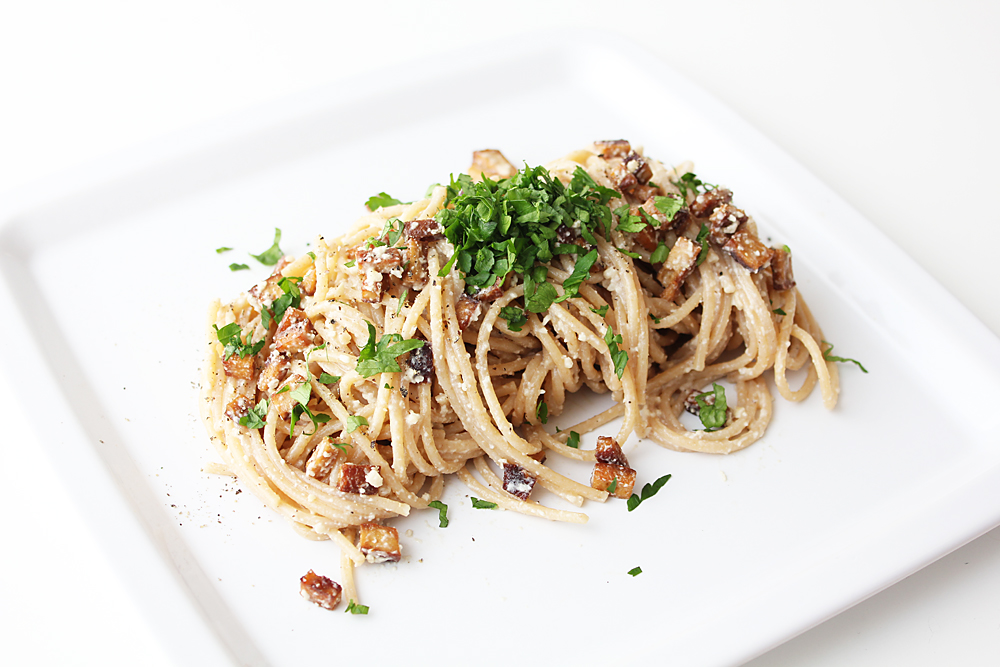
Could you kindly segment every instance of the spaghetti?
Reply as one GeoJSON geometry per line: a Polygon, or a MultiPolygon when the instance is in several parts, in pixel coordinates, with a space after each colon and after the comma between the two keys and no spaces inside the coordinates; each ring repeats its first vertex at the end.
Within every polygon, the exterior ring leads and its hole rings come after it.
{"type": "Polygon", "coordinates": [[[685,164],[670,169],[623,141],[598,142],[541,168],[517,170],[496,151],[477,152],[469,175],[433,188],[422,201],[377,207],[337,239],[316,238],[313,251],[295,259],[283,258],[272,275],[228,304],[212,303],[202,389],[203,420],[224,466],[308,539],[331,539],[341,547],[345,598],[357,601],[353,565],[399,559],[398,535],[384,522],[440,500],[446,475],[455,474],[475,496],[509,510],[553,520],[585,523],[586,514],[542,505],[529,497],[538,485],[577,507],[612,496],[627,497],[635,477],[618,445],[634,434],[678,451],[731,453],[761,438],[772,416],[772,398],[763,374],[770,369],[778,392],[789,401],[803,401],[818,384],[826,407],[833,408],[838,396],[837,368],[823,356],[819,326],[795,287],[788,248],[768,248],[758,240],[754,220],[732,204],[730,191],[702,183],[685,164]],[[614,406],[562,432],[550,433],[543,426],[582,388],[613,396],[614,406]],[[591,483],[570,479],[544,464],[545,454],[595,463],[591,483]],[[613,437],[603,436],[598,450],[582,450],[571,440],[621,418],[613,437]],[[715,418],[712,428],[689,430],[680,419],[685,410],[715,418]],[[722,380],[736,386],[736,404],[726,406],[722,380]],[[805,381],[793,390],[786,374],[805,368],[805,381]]]}

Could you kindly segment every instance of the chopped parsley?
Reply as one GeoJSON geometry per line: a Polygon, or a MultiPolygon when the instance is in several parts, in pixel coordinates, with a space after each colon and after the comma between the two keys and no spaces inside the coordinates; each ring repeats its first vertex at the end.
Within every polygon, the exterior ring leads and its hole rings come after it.
{"type": "Polygon", "coordinates": [[[606,492],[610,494],[614,493],[617,488],[618,481],[616,476],[612,481],[607,487],[606,492]]]}
{"type": "Polygon", "coordinates": [[[347,449],[352,446],[350,443],[334,442],[330,441],[331,446],[335,447],[342,451],[346,453],[347,449]]]}
{"type": "Polygon", "coordinates": [[[598,308],[591,308],[591,311],[597,314],[601,317],[606,317],[610,305],[605,305],[598,308]]]}
{"type": "Polygon", "coordinates": [[[627,503],[628,511],[631,512],[644,501],[650,498],[660,490],[672,476],[668,474],[659,478],[651,484],[645,484],[641,491],[641,495],[634,494],[628,499],[627,503]]]}
{"type": "Polygon", "coordinates": [[[249,265],[242,263],[231,263],[228,268],[232,271],[249,270],[249,265]]]}
{"type": "Polygon", "coordinates": [[[361,426],[367,426],[368,422],[366,418],[362,416],[350,415],[346,417],[345,430],[348,433],[352,433],[357,430],[361,426]]]}
{"type": "Polygon", "coordinates": [[[345,262],[344,266],[348,268],[353,267],[354,267],[356,263],[356,259],[352,259],[347,262],[345,262]]]}
{"type": "Polygon", "coordinates": [[[830,354],[834,348],[833,344],[827,341],[822,341],[823,344],[829,346],[823,352],[823,357],[825,361],[840,362],[848,362],[856,364],[864,373],[868,373],[864,366],[858,361],[854,359],[836,356],[830,354]]]}
{"type": "Polygon", "coordinates": [[[693,397],[699,407],[699,418],[706,429],[711,430],[722,428],[726,424],[728,406],[724,387],[714,382],[712,391],[704,392],[693,397]],[[713,398],[711,404],[707,400],[708,396],[713,398]]]}
{"type": "Polygon", "coordinates": [[[280,323],[284,315],[288,308],[298,308],[301,304],[301,293],[298,287],[297,283],[303,279],[299,277],[290,276],[288,277],[282,277],[277,283],[283,294],[273,301],[270,308],[262,307],[261,315],[264,326],[269,328],[272,321],[280,323]]]}
{"type": "Polygon", "coordinates": [[[238,421],[239,425],[252,429],[258,429],[265,426],[267,414],[269,410],[269,404],[267,399],[262,399],[257,405],[249,410],[247,414],[241,417],[238,421]]]}
{"type": "Polygon", "coordinates": [[[215,249],[215,253],[220,254],[233,250],[233,248],[231,247],[220,247],[215,249]]]}
{"type": "Polygon", "coordinates": [[[626,203],[614,210],[615,215],[619,217],[619,223],[616,228],[619,231],[631,233],[642,231],[647,225],[647,224],[640,215],[631,215],[630,208],[626,203]]]}
{"type": "Polygon", "coordinates": [[[548,408],[546,403],[542,400],[540,400],[536,408],[536,415],[539,421],[543,424],[547,424],[548,418],[548,408]]]}
{"type": "Polygon", "coordinates": [[[353,599],[350,599],[348,605],[344,613],[349,613],[357,615],[367,615],[369,612],[369,607],[365,605],[361,605],[356,603],[353,599]]]}
{"type": "Polygon", "coordinates": [[[581,258],[578,259],[571,274],[563,283],[564,293],[561,297],[557,298],[555,302],[560,302],[578,295],[578,287],[589,277],[591,268],[598,258],[598,251],[594,248],[581,258]]]}
{"type": "Polygon", "coordinates": [[[620,380],[624,372],[628,359],[627,351],[620,349],[619,346],[623,343],[623,339],[621,335],[615,335],[611,327],[607,327],[605,334],[604,339],[608,346],[610,355],[614,365],[616,375],[620,380]]]}
{"type": "Polygon", "coordinates": [[[322,372],[317,380],[322,384],[330,384],[335,383],[340,381],[341,376],[334,376],[329,374],[325,372],[322,372]]]}
{"type": "Polygon", "coordinates": [[[408,288],[404,288],[402,293],[398,300],[396,310],[394,314],[398,316],[404,303],[405,303],[408,293],[408,288]]]}
{"type": "Polygon", "coordinates": [[[218,341],[224,345],[224,352],[223,357],[225,361],[235,354],[241,358],[245,358],[257,354],[262,348],[264,344],[264,338],[253,344],[248,342],[244,343],[242,337],[242,332],[240,326],[235,322],[226,325],[220,329],[214,323],[213,328],[215,329],[218,341]]]}
{"type": "Polygon", "coordinates": [[[495,509],[498,507],[497,503],[481,500],[475,497],[471,497],[472,506],[476,509],[495,509]]]}
{"type": "Polygon", "coordinates": [[[773,313],[784,316],[787,315],[785,311],[781,308],[777,308],[772,311],[773,313]]]}
{"type": "Polygon", "coordinates": [[[363,377],[368,377],[385,372],[400,372],[401,368],[397,361],[397,357],[407,352],[423,347],[426,341],[416,340],[403,340],[402,336],[397,333],[384,335],[376,344],[376,330],[372,323],[366,322],[369,334],[369,339],[359,355],[356,370],[363,377]]]}
{"type": "Polygon", "coordinates": [[[280,239],[282,234],[280,228],[275,228],[275,234],[272,246],[258,255],[249,254],[264,265],[273,266],[284,256],[279,246],[280,239]]]}
{"type": "Polygon", "coordinates": [[[520,332],[523,326],[527,321],[525,310],[515,306],[505,306],[500,309],[499,316],[507,321],[507,326],[511,331],[520,332]]]}
{"type": "Polygon", "coordinates": [[[667,258],[669,253],[669,249],[664,242],[660,242],[650,256],[650,263],[655,264],[664,262],[667,258]]]}
{"type": "Polygon", "coordinates": [[[708,249],[708,241],[709,229],[708,225],[703,223],[695,240],[695,244],[700,244],[701,248],[696,261],[696,266],[700,266],[704,262],[707,257],[708,249]]]}
{"type": "Polygon", "coordinates": [[[619,252],[631,258],[636,259],[641,258],[641,255],[635,252],[625,250],[619,247],[620,248],[616,248],[619,252]]]}
{"type": "Polygon", "coordinates": [[[681,198],[670,196],[654,196],[654,206],[659,212],[665,215],[668,221],[672,221],[677,212],[685,205],[685,201],[681,198]]]}
{"type": "Polygon", "coordinates": [[[382,192],[377,195],[372,196],[367,200],[366,205],[370,211],[375,211],[379,208],[402,204],[403,202],[392,197],[384,192],[382,192]]]}
{"type": "Polygon", "coordinates": [[[637,566],[638,567],[633,568],[626,573],[630,575],[634,577],[642,573],[642,571],[641,567],[637,566]]]}
{"type": "Polygon", "coordinates": [[[313,424],[313,433],[315,433],[320,424],[330,421],[331,416],[324,413],[314,413],[307,407],[311,397],[311,384],[308,380],[289,390],[290,396],[297,402],[291,413],[289,433],[290,436],[294,435],[294,430],[296,422],[304,415],[310,418],[313,424]]]}
{"type": "Polygon", "coordinates": [[[694,173],[689,172],[673,183],[681,190],[682,197],[686,200],[689,192],[697,195],[699,191],[704,192],[716,188],[717,186],[701,181],[694,173]]]}
{"type": "Polygon", "coordinates": [[[449,520],[447,517],[448,506],[440,501],[437,500],[429,502],[428,507],[439,510],[439,527],[446,528],[449,524],[449,520]]]}
{"type": "Polygon", "coordinates": [[[573,448],[579,448],[580,437],[579,433],[575,431],[571,431],[566,443],[567,446],[573,448]]]}

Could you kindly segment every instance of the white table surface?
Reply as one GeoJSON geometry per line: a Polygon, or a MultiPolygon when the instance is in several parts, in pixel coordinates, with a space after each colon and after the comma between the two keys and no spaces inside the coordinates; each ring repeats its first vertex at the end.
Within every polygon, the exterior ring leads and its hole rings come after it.
{"type": "MultiPolygon", "coordinates": [[[[1000,303],[992,288],[1000,243],[1000,208],[992,203],[1000,173],[1000,2],[840,2],[836,3],[626,2],[381,3],[188,1],[58,3],[1,1],[0,6],[0,195],[99,157],[279,97],[432,53],[444,52],[551,26],[598,29],[614,40],[633,40],[694,79],[762,131],[871,220],[994,331],[1000,335],[1000,303]]],[[[0,415],[5,426],[2,441],[12,463],[0,466],[3,547],[0,551],[0,643],[4,664],[168,665],[160,640],[139,615],[131,596],[115,575],[54,473],[41,445],[38,414],[21,410],[16,379],[0,375],[0,415]],[[37,482],[50,490],[41,498],[32,496],[37,482]],[[39,516],[59,517],[56,525],[34,519],[39,516]]],[[[795,665],[995,665],[1000,661],[1000,531],[995,529],[921,571],[753,661],[755,667],[795,665]]]]}

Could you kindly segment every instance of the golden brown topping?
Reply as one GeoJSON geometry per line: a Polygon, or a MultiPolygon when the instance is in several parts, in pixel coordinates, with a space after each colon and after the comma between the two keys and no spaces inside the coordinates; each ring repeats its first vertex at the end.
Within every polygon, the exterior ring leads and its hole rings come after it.
{"type": "Polygon", "coordinates": [[[716,245],[724,245],[733,234],[745,224],[748,218],[743,211],[729,204],[724,204],[717,207],[709,217],[709,240],[716,245]]]}
{"type": "Polygon", "coordinates": [[[634,239],[648,251],[653,252],[658,245],[659,240],[654,230],[648,226],[635,233],[634,239]]]}
{"type": "Polygon", "coordinates": [[[636,471],[630,468],[603,463],[598,461],[595,466],[591,482],[592,488],[606,492],[614,482],[615,486],[611,492],[614,497],[625,499],[631,497],[636,478],[636,471]]]}
{"type": "Polygon", "coordinates": [[[309,601],[328,610],[334,610],[338,605],[341,598],[341,586],[327,577],[316,574],[311,570],[300,578],[300,594],[309,601]]]}
{"type": "Polygon", "coordinates": [[[628,467],[628,461],[616,440],[609,436],[599,436],[597,440],[597,445],[595,453],[595,457],[597,461],[613,465],[624,467],[628,467]]]}
{"type": "Polygon", "coordinates": [[[274,349],[283,352],[295,353],[303,351],[315,343],[315,329],[305,312],[301,309],[289,307],[287,308],[274,336],[274,349]]]}
{"type": "Polygon", "coordinates": [[[378,246],[370,249],[359,250],[357,254],[357,262],[361,283],[362,299],[367,302],[372,303],[379,301],[386,286],[383,274],[389,273],[401,278],[403,274],[403,251],[397,248],[385,246],[378,246]]]}
{"type": "Polygon", "coordinates": [[[302,294],[308,296],[314,296],[316,285],[316,270],[313,264],[305,273],[302,280],[299,285],[299,288],[302,294]]]}
{"type": "Polygon", "coordinates": [[[456,304],[456,314],[460,330],[464,331],[469,325],[479,319],[482,309],[482,303],[477,299],[471,297],[463,293],[456,304]]]}
{"type": "Polygon", "coordinates": [[[623,162],[626,170],[630,173],[634,175],[639,184],[643,185],[647,184],[652,175],[652,169],[643,157],[633,152],[623,158],[623,162]]]}
{"type": "Polygon", "coordinates": [[[661,298],[672,301],[678,293],[683,282],[696,266],[698,257],[702,250],[701,246],[697,245],[686,237],[679,237],[671,250],[666,260],[657,275],[657,279],[664,287],[661,298]]]}
{"type": "Polygon", "coordinates": [[[428,277],[426,253],[426,244],[411,238],[407,240],[407,260],[402,280],[403,285],[414,290],[421,290],[426,286],[428,277]]]}
{"type": "Polygon", "coordinates": [[[503,465],[504,472],[503,483],[504,490],[510,494],[522,500],[527,500],[536,482],[536,478],[519,465],[515,463],[505,462],[503,465]]]}
{"type": "Polygon", "coordinates": [[[291,413],[297,402],[291,393],[291,390],[305,382],[306,378],[298,374],[293,374],[286,379],[271,395],[272,404],[276,408],[281,419],[287,419],[291,413]]]}
{"type": "Polygon", "coordinates": [[[398,535],[398,531],[394,528],[373,522],[360,525],[360,533],[359,548],[369,563],[399,562],[401,556],[398,535]]]}
{"type": "Polygon", "coordinates": [[[764,267],[771,260],[772,250],[759,241],[756,237],[747,230],[743,229],[738,231],[731,236],[722,248],[741,264],[753,273],[764,267]]]}
{"type": "Polygon", "coordinates": [[[781,291],[792,289],[796,283],[793,275],[791,254],[782,248],[772,248],[772,252],[771,267],[774,289],[781,291]]]}
{"type": "Polygon", "coordinates": [[[332,445],[333,439],[327,435],[313,451],[306,464],[306,474],[322,482],[327,483],[331,473],[337,462],[341,456],[340,450],[332,445]]]}
{"type": "Polygon", "coordinates": [[[337,479],[337,489],[342,492],[364,495],[375,495],[383,481],[379,472],[378,466],[370,464],[364,464],[344,463],[339,469],[337,479]]]}
{"type": "Polygon", "coordinates": [[[601,157],[605,159],[616,158],[623,158],[631,152],[631,147],[629,142],[621,139],[617,140],[594,141],[601,157]]]}
{"type": "Polygon", "coordinates": [[[268,394],[275,392],[280,384],[286,377],[290,367],[290,355],[274,350],[267,358],[258,380],[257,389],[268,394]]]}
{"type": "Polygon", "coordinates": [[[235,422],[237,422],[248,413],[250,409],[253,405],[251,400],[245,396],[241,395],[231,401],[227,406],[225,413],[228,418],[235,422]]]}
{"type": "Polygon", "coordinates": [[[690,210],[693,215],[697,217],[707,217],[719,206],[732,202],[732,192],[725,188],[716,188],[716,189],[703,193],[697,195],[690,205],[690,210]]]}
{"type": "Polygon", "coordinates": [[[488,177],[495,180],[509,178],[518,171],[503,155],[499,150],[488,149],[473,152],[473,162],[468,171],[469,175],[478,180],[481,177],[488,177]]]}
{"type": "Polygon", "coordinates": [[[440,224],[434,219],[420,219],[418,220],[411,220],[404,223],[404,233],[407,238],[422,241],[432,241],[444,238],[444,231],[440,224]]]}
{"type": "Polygon", "coordinates": [[[229,358],[223,360],[223,364],[226,376],[242,380],[249,381],[254,377],[256,355],[250,355],[246,357],[241,357],[237,354],[232,354],[229,358]]]}

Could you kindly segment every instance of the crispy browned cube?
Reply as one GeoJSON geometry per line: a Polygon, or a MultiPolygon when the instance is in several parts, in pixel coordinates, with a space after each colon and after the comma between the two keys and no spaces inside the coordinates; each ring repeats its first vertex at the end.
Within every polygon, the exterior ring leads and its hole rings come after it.
{"type": "Polygon", "coordinates": [[[270,394],[274,393],[278,388],[287,375],[290,368],[290,360],[288,355],[275,350],[267,357],[260,375],[257,385],[258,390],[270,394]]]}
{"type": "Polygon", "coordinates": [[[241,395],[231,401],[227,406],[225,413],[228,418],[235,422],[237,422],[248,413],[250,409],[253,405],[251,400],[245,396],[241,395]]]}
{"type": "Polygon", "coordinates": [[[283,352],[295,353],[303,351],[315,342],[315,329],[304,311],[297,308],[287,308],[274,336],[274,349],[283,352]]]}
{"type": "Polygon", "coordinates": [[[270,396],[272,404],[277,410],[282,419],[287,419],[297,403],[296,399],[292,396],[291,391],[306,381],[306,378],[297,374],[293,374],[286,379],[270,396]]]}
{"type": "Polygon", "coordinates": [[[626,156],[623,160],[626,169],[635,176],[638,183],[643,185],[647,184],[652,175],[652,170],[650,166],[643,157],[634,152],[626,156]]]}
{"type": "Polygon", "coordinates": [[[314,296],[316,285],[316,272],[315,265],[312,265],[305,273],[302,280],[299,284],[299,288],[302,294],[309,296],[314,296]]]}
{"type": "Polygon", "coordinates": [[[647,226],[635,233],[634,240],[636,241],[648,251],[652,253],[656,248],[658,246],[659,240],[657,235],[653,228],[647,226]]]}
{"type": "Polygon", "coordinates": [[[772,248],[771,268],[773,283],[775,289],[781,291],[792,289],[796,283],[793,276],[791,254],[782,248],[772,248]]]}
{"type": "Polygon", "coordinates": [[[503,155],[499,150],[487,149],[473,152],[473,162],[468,171],[469,175],[476,179],[483,177],[488,177],[495,180],[509,178],[515,174],[517,170],[503,155]]]}
{"type": "Polygon", "coordinates": [[[437,220],[433,219],[422,219],[406,221],[404,224],[404,233],[407,238],[422,241],[432,241],[444,238],[444,230],[437,220]]]}
{"type": "Polygon", "coordinates": [[[326,436],[315,448],[306,463],[306,474],[322,482],[327,483],[331,473],[341,456],[341,452],[337,447],[333,446],[333,440],[330,436],[326,436]]]}
{"type": "Polygon", "coordinates": [[[709,231],[709,240],[713,243],[720,246],[725,245],[731,236],[745,224],[748,219],[744,211],[729,204],[724,204],[717,207],[711,214],[708,221],[709,231]]]}
{"type": "Polygon", "coordinates": [[[690,210],[693,215],[697,217],[707,217],[718,207],[722,205],[729,204],[732,200],[732,192],[725,188],[717,188],[710,191],[699,194],[695,197],[690,206],[690,210]]]}
{"type": "Polygon", "coordinates": [[[254,375],[255,365],[255,355],[249,355],[245,357],[241,357],[237,354],[232,354],[228,359],[224,359],[223,364],[226,375],[241,380],[248,381],[252,379],[254,375]]]}
{"type": "Polygon", "coordinates": [[[401,556],[397,530],[395,528],[372,522],[360,525],[360,535],[359,546],[362,553],[370,563],[398,562],[401,556]]]}
{"type": "Polygon", "coordinates": [[[671,249],[667,258],[657,274],[657,279],[664,287],[661,298],[668,300],[674,299],[684,281],[697,265],[698,257],[702,250],[701,246],[696,244],[686,237],[679,237],[671,249]]]}
{"type": "Polygon", "coordinates": [[[275,270],[266,280],[263,284],[256,284],[247,291],[261,303],[269,303],[281,296],[285,292],[278,286],[279,280],[283,277],[279,270],[275,270]]]}
{"type": "Polygon", "coordinates": [[[482,311],[482,302],[463,293],[456,304],[456,314],[460,330],[464,331],[469,325],[478,319],[482,311]]]}
{"type": "Polygon", "coordinates": [[[617,498],[626,499],[631,496],[636,478],[636,471],[631,468],[609,464],[598,461],[595,466],[591,482],[592,488],[606,492],[613,482],[617,480],[615,487],[611,493],[617,498]]]}
{"type": "Polygon", "coordinates": [[[402,281],[404,285],[415,290],[421,290],[426,286],[428,277],[426,251],[426,244],[410,237],[407,241],[407,259],[403,276],[402,281]]]}
{"type": "Polygon", "coordinates": [[[383,481],[379,472],[378,466],[371,464],[364,464],[344,463],[339,469],[337,479],[337,489],[342,492],[363,495],[376,495],[383,481]]]}
{"type": "Polygon", "coordinates": [[[338,605],[341,598],[341,586],[327,577],[316,574],[311,570],[300,578],[300,594],[307,600],[327,610],[334,610],[338,605]]]}
{"type": "Polygon", "coordinates": [[[770,262],[772,254],[772,250],[762,243],[752,234],[744,229],[733,234],[723,247],[735,260],[752,272],[758,271],[770,262]]]}
{"type": "Polygon", "coordinates": [[[597,445],[595,453],[595,457],[597,461],[608,464],[627,468],[629,465],[627,459],[616,440],[609,436],[599,436],[597,440],[597,445]]]}
{"type": "Polygon", "coordinates": [[[503,465],[504,472],[503,483],[504,490],[510,494],[522,500],[527,500],[536,482],[536,478],[519,465],[515,463],[505,462],[503,465]]]}
{"type": "Polygon", "coordinates": [[[623,158],[631,152],[631,147],[629,142],[620,138],[619,140],[614,140],[594,141],[595,145],[598,150],[601,157],[605,159],[616,158],[623,158]]]}
{"type": "Polygon", "coordinates": [[[405,361],[405,365],[413,371],[405,374],[405,379],[412,384],[421,384],[430,382],[433,377],[434,371],[433,353],[430,344],[426,342],[423,346],[410,352],[405,361]]]}

